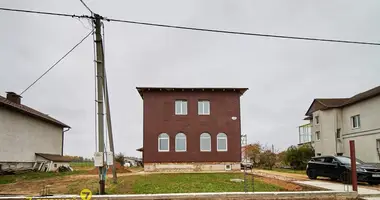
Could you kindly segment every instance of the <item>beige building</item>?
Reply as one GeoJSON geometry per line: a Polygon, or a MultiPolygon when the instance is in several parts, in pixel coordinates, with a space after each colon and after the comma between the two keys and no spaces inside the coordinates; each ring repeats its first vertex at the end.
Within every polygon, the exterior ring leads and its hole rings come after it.
{"type": "Polygon", "coordinates": [[[18,170],[34,168],[46,169],[46,171],[54,170],[59,165],[65,165],[68,161],[63,155],[64,132],[68,130],[69,126],[49,116],[31,108],[21,104],[21,97],[13,92],[7,92],[7,98],[0,96],[0,170],[18,170]],[[62,162],[60,163],[52,163],[55,161],[62,162]],[[41,157],[41,155],[45,155],[45,157],[41,157]]]}
{"type": "Polygon", "coordinates": [[[312,144],[314,147],[316,155],[342,155],[349,156],[350,152],[349,145],[349,140],[354,140],[356,145],[356,157],[364,161],[374,163],[380,162],[380,86],[356,95],[350,98],[318,99],[314,99],[307,112],[305,120],[309,120],[312,125],[311,129],[312,137],[312,144]]]}

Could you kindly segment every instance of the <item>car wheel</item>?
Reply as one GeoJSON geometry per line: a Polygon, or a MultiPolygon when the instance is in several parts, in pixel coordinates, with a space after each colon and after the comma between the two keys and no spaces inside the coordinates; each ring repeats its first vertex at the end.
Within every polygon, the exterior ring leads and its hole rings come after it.
{"type": "Polygon", "coordinates": [[[372,182],[368,182],[368,184],[372,186],[377,185],[380,183],[372,182]]]}
{"type": "Polygon", "coordinates": [[[307,173],[308,178],[313,180],[317,178],[316,171],[314,170],[308,170],[307,173]]]}
{"type": "Polygon", "coordinates": [[[351,177],[350,173],[346,172],[343,172],[340,176],[340,181],[344,184],[349,184],[351,179],[351,177]]]}

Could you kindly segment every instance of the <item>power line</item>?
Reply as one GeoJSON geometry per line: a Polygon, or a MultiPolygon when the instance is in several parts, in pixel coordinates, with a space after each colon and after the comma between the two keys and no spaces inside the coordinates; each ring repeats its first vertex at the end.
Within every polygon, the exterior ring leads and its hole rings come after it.
{"type": "Polygon", "coordinates": [[[80,0],[81,3],[88,9],[91,14],[95,13],[86,5],[86,3],[82,0],[80,0]]]}
{"type": "Polygon", "coordinates": [[[29,13],[38,14],[47,15],[60,16],[64,17],[81,18],[93,18],[93,17],[85,15],[77,15],[73,14],[73,15],[62,13],[56,13],[50,12],[38,11],[28,10],[16,9],[6,8],[0,7],[0,10],[7,11],[18,12],[29,13]]]}
{"type": "Polygon", "coordinates": [[[143,25],[148,26],[152,26],[166,28],[170,28],[188,30],[196,31],[209,32],[217,33],[230,34],[238,35],[253,36],[263,37],[278,38],[284,39],[301,40],[315,41],[322,42],[344,43],[350,44],[371,45],[373,45],[380,46],[380,43],[371,42],[357,41],[348,40],[328,39],[319,38],[305,37],[292,36],[280,35],[267,34],[255,33],[244,32],[230,31],[224,30],[210,29],[191,27],[179,26],[163,24],[151,23],[135,21],[123,20],[117,19],[105,18],[106,21],[117,22],[121,22],[125,23],[143,25]]]}
{"type": "Polygon", "coordinates": [[[95,31],[93,30],[91,30],[85,37],[72,48],[63,56],[56,62],[47,70],[31,84],[22,92],[21,92],[20,96],[21,95],[27,91],[29,89],[36,83],[51,70],[61,61],[68,55],[77,47],[88,37],[95,31]]]}
{"type": "Polygon", "coordinates": [[[112,22],[118,22],[141,25],[168,28],[187,30],[207,32],[227,34],[242,35],[248,36],[265,37],[274,38],[287,39],[296,40],[315,41],[320,42],[343,43],[350,44],[365,45],[380,46],[380,43],[373,42],[357,41],[350,40],[328,39],[320,38],[306,37],[294,36],[278,35],[270,34],[254,33],[244,32],[232,31],[213,29],[200,28],[192,27],[180,26],[164,24],[153,23],[134,21],[118,19],[105,18],[101,16],[97,15],[95,17],[91,16],[83,15],[74,15],[58,13],[35,11],[16,9],[4,8],[0,8],[0,10],[8,11],[21,12],[39,14],[51,15],[62,16],[77,18],[84,18],[93,19],[97,17],[104,20],[112,22]]]}

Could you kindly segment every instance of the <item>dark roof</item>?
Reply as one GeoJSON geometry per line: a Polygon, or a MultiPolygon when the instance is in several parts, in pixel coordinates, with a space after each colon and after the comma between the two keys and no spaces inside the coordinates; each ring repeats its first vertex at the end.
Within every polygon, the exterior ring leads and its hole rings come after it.
{"type": "Polygon", "coordinates": [[[380,86],[371,89],[353,96],[350,98],[320,98],[314,99],[308,110],[305,115],[307,116],[311,115],[311,113],[317,110],[323,110],[333,108],[338,108],[354,104],[365,100],[376,96],[380,95],[380,86]],[[317,103],[321,104],[313,109],[315,103],[317,103]]]}
{"type": "Polygon", "coordinates": [[[136,149],[136,151],[143,152],[143,147],[136,149]]]}
{"type": "Polygon", "coordinates": [[[55,154],[50,154],[40,153],[36,153],[34,154],[42,157],[48,160],[58,162],[71,162],[72,160],[72,158],[66,157],[61,155],[55,154]]]}
{"type": "Polygon", "coordinates": [[[161,91],[165,92],[182,91],[218,91],[235,92],[239,92],[241,96],[242,95],[249,89],[247,88],[230,88],[206,87],[136,87],[136,88],[143,99],[143,92],[150,91],[161,91]]]}
{"type": "Polygon", "coordinates": [[[333,108],[338,107],[344,104],[349,98],[337,98],[323,99],[317,98],[319,99],[314,99],[318,101],[323,105],[329,108],[333,108]]]}
{"type": "Polygon", "coordinates": [[[20,104],[15,103],[10,101],[4,97],[2,96],[0,96],[0,106],[3,106],[14,110],[30,116],[33,117],[43,120],[62,127],[69,128],[71,128],[69,126],[47,115],[31,108],[27,106],[20,104]]]}

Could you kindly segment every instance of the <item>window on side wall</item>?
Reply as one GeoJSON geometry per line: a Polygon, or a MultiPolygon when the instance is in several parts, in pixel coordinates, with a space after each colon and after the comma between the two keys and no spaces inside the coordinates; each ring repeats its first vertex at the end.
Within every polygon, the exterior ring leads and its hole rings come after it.
{"type": "Polygon", "coordinates": [[[320,139],[320,132],[318,130],[316,133],[315,131],[316,140],[319,141],[320,139]]]}
{"type": "Polygon", "coordinates": [[[227,135],[224,133],[219,133],[217,136],[217,151],[227,151],[227,146],[228,144],[227,139],[227,135]]]}
{"type": "Polygon", "coordinates": [[[198,103],[198,115],[210,115],[210,101],[206,100],[199,100],[198,103]]]}
{"type": "Polygon", "coordinates": [[[187,115],[187,101],[185,100],[176,100],[175,103],[175,115],[187,115]]]}
{"type": "Polygon", "coordinates": [[[161,152],[168,152],[169,150],[169,135],[165,133],[161,133],[158,138],[158,151],[161,152]]]}
{"type": "Polygon", "coordinates": [[[336,138],[340,138],[341,136],[341,129],[339,129],[341,128],[337,129],[336,136],[336,138]]]}
{"type": "Polygon", "coordinates": [[[315,124],[318,125],[319,123],[319,116],[315,116],[315,124]]]}
{"type": "Polygon", "coordinates": [[[354,115],[356,116],[352,116],[351,119],[352,128],[360,128],[360,115],[354,115]]]}

